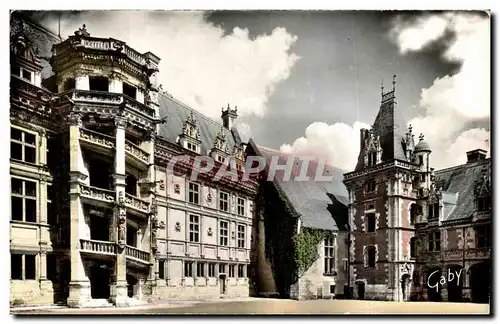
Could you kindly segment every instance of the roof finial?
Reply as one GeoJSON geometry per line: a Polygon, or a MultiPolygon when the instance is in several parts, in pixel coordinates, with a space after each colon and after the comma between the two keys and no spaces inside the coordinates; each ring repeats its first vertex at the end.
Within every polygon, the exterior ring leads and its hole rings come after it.
{"type": "Polygon", "coordinates": [[[392,80],[393,87],[393,91],[395,91],[396,81],[396,76],[394,73],[393,78],[393,82],[392,80]]]}
{"type": "Polygon", "coordinates": [[[410,123],[408,129],[410,134],[411,132],[412,134],[412,126],[410,123]]]}
{"type": "Polygon", "coordinates": [[[419,141],[423,141],[424,140],[424,136],[421,132],[419,136],[419,141]]]}
{"type": "Polygon", "coordinates": [[[383,97],[384,94],[384,88],[383,77],[381,80],[381,93],[383,97]]]}

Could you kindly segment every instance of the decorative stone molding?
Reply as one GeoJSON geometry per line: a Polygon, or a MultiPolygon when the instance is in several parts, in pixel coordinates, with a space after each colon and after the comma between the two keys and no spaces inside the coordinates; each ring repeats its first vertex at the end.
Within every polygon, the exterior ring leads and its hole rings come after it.
{"type": "Polygon", "coordinates": [[[174,193],[176,194],[180,194],[180,185],[178,184],[174,184],[174,193]]]}
{"type": "Polygon", "coordinates": [[[176,222],[175,226],[175,230],[178,232],[182,231],[181,230],[181,226],[180,222],[176,222]]]}
{"type": "Polygon", "coordinates": [[[80,193],[84,196],[86,196],[93,199],[96,199],[108,202],[113,202],[115,201],[114,192],[109,190],[93,187],[88,186],[81,184],[80,185],[80,193]]]}
{"type": "Polygon", "coordinates": [[[124,199],[126,207],[130,207],[140,211],[147,212],[149,211],[150,203],[143,200],[139,198],[133,196],[129,194],[125,194],[125,199],[124,199]]]}
{"type": "Polygon", "coordinates": [[[115,143],[114,138],[99,133],[82,128],[80,128],[80,139],[96,144],[110,148],[114,148],[115,147],[115,143]]]}
{"type": "Polygon", "coordinates": [[[118,245],[122,248],[125,246],[126,242],[126,215],[123,210],[122,212],[121,210],[118,220],[118,245]]]}
{"type": "Polygon", "coordinates": [[[128,121],[126,118],[118,116],[116,116],[114,120],[115,120],[115,126],[118,128],[120,128],[124,129],[127,125],[128,121]]]}
{"type": "Polygon", "coordinates": [[[82,115],[78,113],[71,113],[67,116],[68,124],[71,126],[75,126],[82,127],[82,115]]]}
{"type": "Polygon", "coordinates": [[[212,235],[213,237],[213,232],[211,227],[209,227],[207,233],[207,235],[211,237],[212,235]]]}
{"type": "Polygon", "coordinates": [[[130,154],[134,156],[140,160],[146,162],[146,163],[149,162],[149,154],[135,145],[128,141],[126,141],[125,144],[125,151],[130,153],[130,154]]]}

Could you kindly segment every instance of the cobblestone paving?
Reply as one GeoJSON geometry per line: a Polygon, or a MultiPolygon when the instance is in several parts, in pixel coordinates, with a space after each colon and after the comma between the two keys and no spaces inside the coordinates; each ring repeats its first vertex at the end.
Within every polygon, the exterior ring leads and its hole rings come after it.
{"type": "Polygon", "coordinates": [[[490,311],[489,305],[485,304],[459,303],[408,302],[407,303],[374,301],[344,300],[324,300],[302,301],[267,299],[249,299],[242,301],[177,301],[144,307],[116,308],[74,309],[63,308],[20,310],[11,310],[12,315],[101,315],[107,314],[118,315],[153,314],[477,314],[488,315],[490,311]]]}

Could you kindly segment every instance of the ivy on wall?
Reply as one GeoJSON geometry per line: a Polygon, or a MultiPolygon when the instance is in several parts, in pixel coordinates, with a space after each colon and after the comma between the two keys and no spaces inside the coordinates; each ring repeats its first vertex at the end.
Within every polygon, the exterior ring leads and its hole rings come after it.
{"type": "Polygon", "coordinates": [[[300,233],[296,233],[293,237],[294,244],[295,250],[295,259],[297,263],[298,277],[300,278],[312,265],[319,257],[318,250],[318,246],[322,240],[326,238],[331,232],[326,230],[307,228],[302,228],[300,233]]]}

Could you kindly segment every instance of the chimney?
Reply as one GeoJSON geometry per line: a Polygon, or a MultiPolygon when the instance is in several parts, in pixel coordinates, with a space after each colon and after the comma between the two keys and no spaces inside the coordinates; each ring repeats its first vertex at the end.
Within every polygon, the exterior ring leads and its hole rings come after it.
{"type": "Polygon", "coordinates": [[[467,163],[470,163],[486,159],[486,153],[488,152],[482,149],[476,149],[471,151],[466,152],[467,156],[467,163]]]}
{"type": "Polygon", "coordinates": [[[223,107],[221,117],[223,122],[223,126],[228,129],[231,129],[234,123],[234,121],[237,117],[237,106],[234,107],[234,109],[231,109],[229,103],[226,110],[225,111],[223,107]]]}

